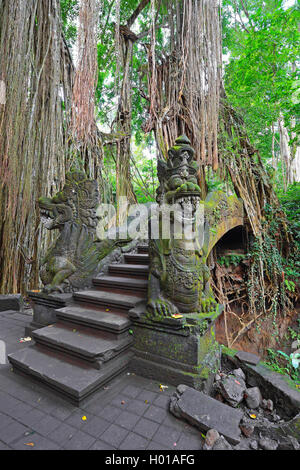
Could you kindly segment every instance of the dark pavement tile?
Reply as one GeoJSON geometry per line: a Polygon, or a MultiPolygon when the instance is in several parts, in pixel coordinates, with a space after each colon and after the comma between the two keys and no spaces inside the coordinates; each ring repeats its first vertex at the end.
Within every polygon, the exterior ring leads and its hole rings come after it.
{"type": "Polygon", "coordinates": [[[151,441],[148,446],[147,449],[148,450],[170,450],[170,447],[166,446],[162,444],[157,443],[153,441],[151,441]]]}
{"type": "Polygon", "coordinates": [[[134,432],[148,439],[152,439],[159,426],[159,424],[144,418],[141,418],[140,420],[134,428],[134,432]]]}
{"type": "Polygon", "coordinates": [[[86,421],[85,422],[81,429],[83,431],[95,437],[100,437],[103,433],[111,424],[111,423],[103,418],[101,418],[96,416],[86,421]]]}
{"type": "Polygon", "coordinates": [[[112,423],[115,422],[115,421],[121,413],[122,411],[121,409],[114,407],[110,405],[107,405],[105,408],[99,411],[99,415],[112,423]]]}
{"type": "Polygon", "coordinates": [[[84,408],[86,412],[89,412],[98,416],[104,409],[106,405],[104,405],[101,401],[95,400],[97,401],[92,401],[92,402],[85,405],[84,408]]]}
{"type": "Polygon", "coordinates": [[[182,433],[177,443],[176,448],[178,450],[201,450],[202,448],[202,442],[200,438],[200,432],[197,436],[190,433],[182,433]]]}
{"type": "Polygon", "coordinates": [[[121,443],[125,438],[128,435],[129,431],[114,424],[112,424],[101,436],[101,440],[111,445],[116,448],[120,448],[119,447],[121,443]]]}
{"type": "Polygon", "coordinates": [[[60,445],[63,445],[66,441],[71,439],[78,431],[79,430],[67,424],[63,423],[57,428],[48,435],[48,438],[55,442],[56,442],[60,445]]]}
{"type": "Polygon", "coordinates": [[[153,403],[157,397],[158,395],[158,394],[148,390],[142,390],[138,396],[136,397],[137,399],[145,402],[146,401],[149,403],[153,403]]]}
{"type": "Polygon", "coordinates": [[[120,450],[144,450],[146,449],[148,444],[148,440],[132,432],[128,434],[128,435],[124,440],[119,447],[120,450]]]}
{"type": "Polygon", "coordinates": [[[16,399],[13,397],[4,392],[1,392],[0,395],[0,411],[5,413],[8,414],[11,412],[9,411],[13,411],[15,407],[19,405],[21,402],[20,400],[16,399]]]}
{"type": "Polygon", "coordinates": [[[110,403],[111,406],[115,406],[121,409],[122,410],[127,409],[127,407],[135,401],[136,400],[134,400],[123,394],[119,394],[111,400],[110,403]]]}
{"type": "Polygon", "coordinates": [[[129,430],[132,430],[140,418],[138,415],[131,413],[127,411],[123,411],[118,417],[116,424],[129,430]]]}
{"type": "Polygon", "coordinates": [[[163,393],[157,397],[154,401],[153,404],[156,406],[158,406],[166,410],[170,409],[169,408],[170,398],[169,396],[163,393]]]}
{"type": "Polygon", "coordinates": [[[180,431],[175,430],[171,427],[163,425],[161,425],[153,437],[153,441],[168,447],[170,448],[174,448],[174,443],[178,444],[177,443],[177,442],[180,436],[180,431]]]}
{"type": "MultiPolygon", "coordinates": [[[[66,402],[65,406],[61,405],[62,406],[55,406],[57,407],[51,409],[50,414],[54,417],[63,421],[70,417],[77,409],[76,407],[67,403],[66,402]]],[[[84,414],[83,412],[82,416],[84,414]]]]}
{"type": "Polygon", "coordinates": [[[132,398],[136,398],[140,393],[141,390],[140,387],[132,385],[128,385],[122,390],[122,394],[123,393],[128,396],[132,398]]]}
{"type": "Polygon", "coordinates": [[[68,424],[75,427],[79,429],[89,420],[94,416],[90,413],[88,413],[79,409],[71,414],[68,418],[64,420],[64,423],[68,424]],[[82,418],[86,418],[87,419],[82,419],[82,418]]]}
{"type": "Polygon", "coordinates": [[[144,413],[144,417],[149,419],[158,423],[162,423],[166,417],[167,413],[166,411],[161,408],[154,405],[151,405],[148,410],[144,413]]]}
{"type": "Polygon", "coordinates": [[[2,413],[0,413],[0,429],[4,428],[5,427],[14,422],[14,420],[9,416],[2,413]]]}
{"type": "Polygon", "coordinates": [[[9,444],[16,440],[22,436],[24,436],[25,432],[30,430],[29,428],[15,421],[13,421],[13,422],[3,428],[0,429],[0,440],[4,442],[5,444],[9,444]]]}
{"type": "Polygon", "coordinates": [[[191,427],[192,426],[188,425],[186,421],[175,417],[175,416],[170,413],[172,412],[167,411],[164,419],[162,423],[162,424],[167,426],[172,427],[180,432],[185,430],[186,429],[191,427]]]}
{"type": "Polygon", "coordinates": [[[117,449],[108,444],[100,440],[98,440],[91,446],[89,450],[114,450],[117,449]]]}
{"type": "Polygon", "coordinates": [[[129,404],[126,409],[128,411],[130,411],[140,416],[141,416],[146,412],[144,411],[148,410],[151,405],[141,401],[135,400],[129,404]]]}
{"type": "Polygon", "coordinates": [[[72,438],[67,441],[64,442],[63,447],[64,449],[69,450],[86,450],[88,449],[95,443],[96,439],[92,436],[81,431],[77,431],[77,432],[72,438]]]}
{"type": "Polygon", "coordinates": [[[22,422],[28,426],[31,427],[36,423],[40,422],[40,421],[46,417],[45,413],[41,412],[41,411],[34,408],[25,414],[22,418],[22,422]]]}
{"type": "Polygon", "coordinates": [[[38,434],[37,434],[26,437],[27,436],[25,436],[12,444],[12,448],[16,450],[58,450],[61,448],[60,447],[57,443],[53,442],[46,438],[38,434]]]}
{"type": "MultiPolygon", "coordinates": [[[[11,412],[10,410],[10,415],[14,418],[20,421],[22,420],[22,417],[28,413],[33,411],[34,409],[33,407],[25,403],[22,403],[22,402],[16,406],[11,412]]],[[[1,417],[0,420],[1,422],[1,417]]]]}
{"type": "Polygon", "coordinates": [[[62,423],[54,417],[46,415],[44,418],[37,422],[31,425],[32,429],[33,429],[39,433],[44,436],[46,436],[51,432],[58,428],[62,423]]]}
{"type": "Polygon", "coordinates": [[[7,445],[0,441],[0,451],[5,450],[11,450],[11,448],[7,445]]]}

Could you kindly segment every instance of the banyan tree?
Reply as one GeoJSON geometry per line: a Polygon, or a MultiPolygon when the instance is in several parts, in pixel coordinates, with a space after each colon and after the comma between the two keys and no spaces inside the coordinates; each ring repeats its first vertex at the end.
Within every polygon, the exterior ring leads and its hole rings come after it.
{"type": "MultiPolygon", "coordinates": [[[[148,80],[149,116],[143,127],[147,133],[153,129],[160,158],[167,159],[167,151],[178,135],[185,134],[191,139],[200,168],[198,178],[204,200],[207,193],[207,181],[212,172],[225,182],[230,183],[232,191],[243,200],[246,219],[245,249],[252,254],[247,261],[245,290],[241,303],[240,295],[216,261],[216,253],[211,254],[210,265],[216,297],[225,306],[224,317],[225,342],[231,347],[254,327],[258,328],[262,321],[268,322],[269,330],[278,333],[278,323],[282,325],[280,336],[285,331],[291,319],[292,304],[286,293],[284,282],[283,257],[288,257],[293,250],[293,241],[270,180],[258,152],[248,139],[242,119],[227,101],[222,79],[221,2],[216,0],[167,1],[165,20],[168,25],[168,44],[162,51],[156,47],[156,15],[152,13],[151,40],[148,46],[148,80]],[[242,308],[235,308],[239,300],[242,308]]],[[[271,346],[273,339],[272,332],[264,341],[264,347],[271,346]]],[[[156,2],[151,2],[154,11],[156,2]]]]}
{"type": "Polygon", "coordinates": [[[97,89],[97,61],[109,70],[109,78],[114,80],[116,112],[111,123],[110,144],[116,165],[117,196],[126,195],[131,202],[135,201],[131,179],[130,166],[133,123],[133,94],[146,104],[139,116],[144,134],[154,133],[158,159],[166,159],[168,150],[179,135],[185,134],[190,140],[200,168],[198,178],[202,199],[206,198],[211,180],[216,177],[224,182],[224,186],[242,199],[245,211],[245,250],[252,255],[246,259],[245,290],[242,294],[242,308],[235,309],[241,295],[235,292],[213,253],[209,261],[212,277],[212,284],[219,302],[225,305],[224,318],[226,342],[231,346],[262,320],[276,326],[281,318],[281,324],[287,327],[291,303],[284,286],[283,258],[287,259],[293,251],[293,241],[270,180],[258,152],[249,140],[242,119],[228,102],[222,79],[222,55],[221,0],[157,0],[125,1],[85,0],[69,2],[78,6],[79,13],[78,22],[77,63],[75,68],[63,31],[59,0],[0,1],[0,293],[24,292],[39,285],[39,261],[49,240],[40,227],[37,199],[42,195],[53,195],[63,187],[66,172],[73,165],[85,170],[89,177],[101,179],[103,148],[107,144],[95,122],[95,90],[101,96],[103,83],[97,89]],[[133,59],[136,54],[135,69],[133,74],[133,59]],[[103,31],[98,33],[99,20],[103,31]],[[234,333],[230,328],[230,323],[234,324],[234,333]],[[103,55],[107,63],[100,62],[103,55]]]}

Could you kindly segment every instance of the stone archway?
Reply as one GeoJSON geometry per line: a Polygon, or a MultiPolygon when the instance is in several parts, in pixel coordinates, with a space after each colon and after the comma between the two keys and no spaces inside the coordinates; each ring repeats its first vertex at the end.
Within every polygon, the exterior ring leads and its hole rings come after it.
{"type": "Polygon", "coordinates": [[[204,232],[203,255],[204,259],[206,260],[214,246],[216,245],[221,238],[231,230],[237,227],[244,225],[244,213],[242,200],[233,195],[228,196],[221,191],[216,191],[209,194],[204,204],[204,216],[205,220],[204,225],[204,232]]]}

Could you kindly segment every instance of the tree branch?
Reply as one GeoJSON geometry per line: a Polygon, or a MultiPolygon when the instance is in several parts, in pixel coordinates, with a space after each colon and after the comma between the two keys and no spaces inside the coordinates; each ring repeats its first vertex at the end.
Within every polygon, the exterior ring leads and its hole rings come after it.
{"type": "Polygon", "coordinates": [[[150,1],[151,0],[142,0],[136,9],[132,14],[128,20],[127,22],[127,26],[130,28],[133,24],[141,12],[146,6],[150,1]]]}

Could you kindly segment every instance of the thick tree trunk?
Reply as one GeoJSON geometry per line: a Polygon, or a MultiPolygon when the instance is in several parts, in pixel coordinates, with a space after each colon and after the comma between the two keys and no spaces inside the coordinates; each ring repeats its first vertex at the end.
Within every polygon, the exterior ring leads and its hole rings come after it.
{"type": "Polygon", "coordinates": [[[127,209],[119,207],[120,198],[126,198],[129,204],[134,204],[136,200],[132,186],[130,169],[131,155],[131,129],[132,107],[132,93],[131,70],[133,47],[133,43],[130,39],[126,39],[122,36],[121,42],[122,60],[123,75],[119,103],[116,120],[116,130],[119,136],[117,143],[116,166],[116,189],[117,205],[119,217],[119,221],[123,221],[125,216],[126,215],[122,212],[127,209]]]}
{"type": "Polygon", "coordinates": [[[97,32],[98,4],[96,0],[82,0],[79,13],[78,52],[78,63],[75,73],[72,100],[72,110],[71,133],[74,166],[82,166],[88,177],[97,179],[101,185],[101,168],[103,156],[102,143],[95,119],[95,92],[97,81],[97,32]]]}
{"type": "Polygon", "coordinates": [[[169,15],[170,30],[174,36],[170,38],[170,53],[158,62],[155,57],[154,45],[155,41],[155,27],[152,25],[152,39],[148,54],[149,58],[149,82],[148,87],[150,99],[150,116],[144,127],[145,132],[154,131],[160,158],[166,159],[168,150],[179,135],[186,134],[196,151],[196,157],[200,166],[198,179],[204,199],[207,191],[205,180],[205,166],[209,165],[216,169],[218,165],[218,149],[217,145],[218,129],[219,99],[221,80],[221,39],[219,2],[215,0],[185,0],[182,2],[178,1],[170,10],[169,15]]]}
{"type": "Polygon", "coordinates": [[[62,105],[62,94],[67,107],[68,95],[70,88],[70,71],[62,38],[59,0],[52,0],[23,2],[12,2],[8,0],[1,0],[0,5],[0,81],[6,90],[5,99],[0,102],[0,284],[0,293],[24,292],[29,288],[38,288],[39,260],[49,238],[40,225],[39,212],[36,201],[40,195],[48,195],[60,189],[64,181],[66,166],[66,141],[64,133],[64,117],[62,105]],[[62,79],[66,80],[62,87],[62,79]]]}

